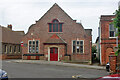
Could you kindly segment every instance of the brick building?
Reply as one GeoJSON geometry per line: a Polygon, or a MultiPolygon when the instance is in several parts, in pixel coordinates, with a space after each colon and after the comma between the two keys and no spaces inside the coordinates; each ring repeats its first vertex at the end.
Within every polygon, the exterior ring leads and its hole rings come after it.
{"type": "MultiPolygon", "coordinates": [[[[115,39],[117,39],[116,35],[115,35],[117,30],[116,29],[115,27],[114,29],[114,25],[110,22],[113,22],[113,18],[115,18],[115,15],[101,15],[100,22],[99,33],[100,31],[99,37],[99,41],[98,41],[100,45],[99,49],[100,47],[100,53],[99,51],[100,55],[100,61],[101,65],[105,65],[108,61],[109,63],[109,56],[112,51],[114,51],[114,47],[118,46],[117,45],[117,40],[115,39]]],[[[118,43],[120,43],[120,40],[118,40],[118,43]]]]}
{"type": "Polygon", "coordinates": [[[23,37],[22,42],[23,40],[23,49],[22,51],[23,55],[23,59],[42,59],[50,61],[59,61],[67,59],[68,60],[86,62],[91,63],[91,55],[92,37],[92,30],[90,29],[84,29],[81,23],[77,23],[76,20],[74,20],[56,4],[55,4],[37,21],[36,22],[36,23],[30,26],[28,31],[27,34],[23,37]]]}
{"type": "Polygon", "coordinates": [[[24,34],[24,31],[13,31],[12,29],[12,25],[8,25],[8,27],[6,27],[0,26],[0,58],[5,59],[15,59],[22,58],[21,42],[21,40],[24,34]]]}

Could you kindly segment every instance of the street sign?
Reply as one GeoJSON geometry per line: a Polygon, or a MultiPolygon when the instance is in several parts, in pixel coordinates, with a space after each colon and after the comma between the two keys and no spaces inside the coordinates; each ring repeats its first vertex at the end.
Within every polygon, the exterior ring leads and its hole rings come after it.
{"type": "Polygon", "coordinates": [[[21,47],[23,47],[23,40],[21,43],[21,47]]]}

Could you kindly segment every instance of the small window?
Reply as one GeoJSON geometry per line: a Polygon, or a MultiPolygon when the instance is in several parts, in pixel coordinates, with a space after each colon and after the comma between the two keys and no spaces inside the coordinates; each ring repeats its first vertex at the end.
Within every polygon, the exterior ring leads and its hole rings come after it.
{"type": "Polygon", "coordinates": [[[115,37],[116,31],[116,29],[113,24],[109,24],[109,37],[115,37]]]}
{"type": "Polygon", "coordinates": [[[75,49],[77,48],[74,46],[73,47],[73,53],[77,52],[76,51],[75,49]]]}
{"type": "Polygon", "coordinates": [[[29,49],[29,53],[39,53],[39,41],[38,40],[36,41],[29,41],[29,46],[28,44],[29,49]]]}
{"type": "Polygon", "coordinates": [[[16,52],[16,46],[14,46],[14,52],[16,52]]]}
{"type": "Polygon", "coordinates": [[[60,27],[60,32],[62,32],[62,24],[58,24],[60,25],[59,29],[60,27]]]}
{"type": "Polygon", "coordinates": [[[79,41],[77,41],[77,45],[79,45],[79,41]]]}
{"type": "Polygon", "coordinates": [[[52,32],[52,24],[49,24],[49,32],[52,32]]]}
{"type": "Polygon", "coordinates": [[[12,46],[10,46],[10,54],[12,51],[12,46]]]}
{"type": "Polygon", "coordinates": [[[83,41],[80,41],[80,53],[83,53],[83,41]]]}
{"type": "Polygon", "coordinates": [[[39,43],[39,41],[36,41],[36,53],[40,52],[39,51],[39,47],[38,49],[39,43]]]}
{"type": "Polygon", "coordinates": [[[73,41],[73,53],[83,53],[83,48],[84,46],[83,43],[84,45],[83,41],[73,41]]]}
{"type": "Polygon", "coordinates": [[[7,53],[7,45],[5,45],[4,52],[7,53]]]}
{"type": "Polygon", "coordinates": [[[32,49],[31,46],[32,46],[31,43],[33,42],[29,41],[29,52],[30,54],[32,50],[30,49],[32,49]]]}
{"type": "Polygon", "coordinates": [[[35,53],[35,41],[33,41],[33,53],[35,53]]]}

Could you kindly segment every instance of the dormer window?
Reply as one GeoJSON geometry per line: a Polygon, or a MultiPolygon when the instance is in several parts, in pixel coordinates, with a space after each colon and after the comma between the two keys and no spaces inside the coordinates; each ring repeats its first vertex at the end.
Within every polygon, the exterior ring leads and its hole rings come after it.
{"type": "Polygon", "coordinates": [[[62,24],[64,23],[60,23],[57,19],[54,19],[51,23],[47,23],[49,24],[49,32],[63,32],[63,29],[62,24]]]}

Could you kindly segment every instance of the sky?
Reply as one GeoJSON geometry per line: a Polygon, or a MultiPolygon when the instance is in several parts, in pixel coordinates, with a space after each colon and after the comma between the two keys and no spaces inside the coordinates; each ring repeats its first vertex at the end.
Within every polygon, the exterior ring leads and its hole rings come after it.
{"type": "Polygon", "coordinates": [[[95,43],[96,39],[98,36],[98,31],[100,16],[103,15],[113,15],[113,14],[118,8],[118,4],[119,0],[0,0],[0,25],[6,27],[7,27],[8,24],[12,24],[13,28],[13,30],[18,31],[25,31],[26,34],[30,25],[35,24],[35,21],[39,20],[53,5],[53,4],[57,3],[73,20],[77,20],[77,22],[81,22],[84,28],[87,29],[92,29],[92,42],[95,43]]]}

